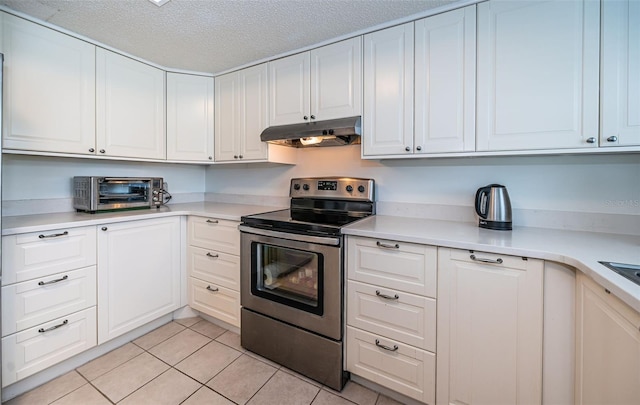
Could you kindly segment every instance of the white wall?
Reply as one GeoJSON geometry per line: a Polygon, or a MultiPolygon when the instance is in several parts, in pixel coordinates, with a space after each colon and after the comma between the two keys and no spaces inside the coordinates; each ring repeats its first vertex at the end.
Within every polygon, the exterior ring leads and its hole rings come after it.
{"type": "Polygon", "coordinates": [[[179,164],[136,162],[46,157],[4,154],[2,166],[2,197],[3,201],[12,200],[51,199],[72,198],[72,177],[77,176],[89,175],[100,176],[146,176],[163,177],[168,184],[169,191],[173,194],[182,193],[203,193],[205,184],[205,173],[204,166],[179,164]]]}
{"type": "Polygon", "coordinates": [[[426,159],[366,161],[360,159],[360,150],[358,146],[331,148],[303,149],[298,150],[298,166],[264,165],[253,166],[246,164],[208,167],[206,171],[206,192],[255,195],[286,196],[290,178],[309,176],[342,176],[375,178],[377,186],[377,199],[381,201],[466,206],[472,206],[476,188],[492,183],[499,183],[507,186],[514,209],[565,211],[619,214],[640,214],[640,154],[615,155],[544,156],[426,159]]]}

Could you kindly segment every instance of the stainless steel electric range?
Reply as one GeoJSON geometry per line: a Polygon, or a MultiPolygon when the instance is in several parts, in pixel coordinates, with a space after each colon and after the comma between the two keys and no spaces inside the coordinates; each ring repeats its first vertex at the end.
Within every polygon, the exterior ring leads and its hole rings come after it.
{"type": "Polygon", "coordinates": [[[348,377],[343,368],[344,244],[341,227],[375,213],[374,181],[370,179],[328,177],[330,178],[298,178],[290,180],[290,209],[281,210],[242,217],[241,232],[241,345],[247,349],[337,390],[341,390],[348,377]]]}

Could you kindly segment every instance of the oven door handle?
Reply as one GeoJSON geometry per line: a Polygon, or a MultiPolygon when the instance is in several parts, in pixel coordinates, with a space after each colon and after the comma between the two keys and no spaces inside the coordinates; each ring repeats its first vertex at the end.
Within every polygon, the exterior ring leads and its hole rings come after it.
{"type": "Polygon", "coordinates": [[[323,237],[306,235],[270,230],[266,230],[258,228],[254,228],[245,225],[241,225],[237,228],[242,232],[264,236],[286,239],[296,241],[335,246],[340,246],[340,237],[323,237]]]}

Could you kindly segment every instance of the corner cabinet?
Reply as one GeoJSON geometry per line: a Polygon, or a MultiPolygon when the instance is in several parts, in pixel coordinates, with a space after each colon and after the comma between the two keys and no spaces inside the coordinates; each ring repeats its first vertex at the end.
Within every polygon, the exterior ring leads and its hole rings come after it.
{"type": "Polygon", "coordinates": [[[3,148],[8,149],[81,154],[95,154],[95,46],[86,42],[5,13],[0,12],[0,47],[5,59],[4,72],[3,148]]]}
{"type": "Polygon", "coordinates": [[[628,306],[605,289],[583,274],[577,274],[576,303],[576,375],[575,392],[576,404],[640,404],[640,314],[628,306]]]}
{"type": "Polygon", "coordinates": [[[166,120],[167,130],[167,160],[203,162],[212,162],[214,146],[214,79],[210,77],[166,72],[167,91],[167,116],[166,120]]]}
{"type": "Polygon", "coordinates": [[[518,1],[492,0],[477,5],[478,18],[477,81],[477,151],[491,151],[584,148],[598,148],[599,49],[600,2],[591,0],[581,1],[518,1]]]}
{"type": "Polygon", "coordinates": [[[132,221],[98,226],[97,234],[98,270],[98,344],[101,344],[173,311],[180,307],[181,266],[181,217],[169,217],[157,219],[132,221]]]}
{"type": "Polygon", "coordinates": [[[539,260],[438,247],[437,366],[437,404],[540,404],[542,400],[543,295],[544,262],[539,260]]]}
{"type": "Polygon", "coordinates": [[[350,39],[280,59],[269,62],[270,96],[269,103],[269,121],[271,126],[284,125],[362,115],[362,40],[360,36],[350,39]]]}
{"type": "Polygon", "coordinates": [[[96,49],[96,109],[97,155],[124,157],[158,159],[165,159],[165,74],[162,70],[101,48],[96,49]]]}

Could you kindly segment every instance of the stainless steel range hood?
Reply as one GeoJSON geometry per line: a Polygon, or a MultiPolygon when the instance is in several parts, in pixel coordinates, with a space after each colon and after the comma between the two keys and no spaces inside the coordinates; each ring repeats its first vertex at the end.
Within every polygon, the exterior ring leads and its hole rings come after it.
{"type": "Polygon", "coordinates": [[[352,117],[321,121],[313,121],[306,123],[278,126],[270,127],[264,130],[261,134],[261,140],[265,142],[294,147],[311,147],[340,146],[360,143],[361,127],[361,116],[352,117]]]}

